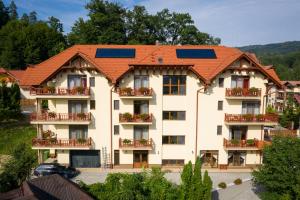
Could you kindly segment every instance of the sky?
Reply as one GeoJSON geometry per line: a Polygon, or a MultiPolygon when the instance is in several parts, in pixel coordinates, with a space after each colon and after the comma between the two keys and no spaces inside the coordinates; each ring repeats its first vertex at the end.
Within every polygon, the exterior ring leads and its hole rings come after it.
{"type": "MultiPolygon", "coordinates": [[[[222,45],[233,46],[241,46],[257,44],[264,44],[288,41],[300,40],[300,0],[109,0],[119,3],[128,9],[132,9],[134,5],[144,5],[148,11],[153,14],[165,8],[173,11],[185,13],[190,13],[198,29],[203,32],[205,32],[222,39],[222,45]]],[[[89,0],[15,0],[19,13],[28,13],[32,11],[36,11],[39,19],[45,20],[50,16],[54,16],[60,19],[64,27],[65,33],[70,32],[72,26],[76,20],[80,17],[88,19],[87,15],[88,11],[84,7],[89,0]]],[[[10,0],[3,0],[6,5],[10,3],[10,0]]]]}

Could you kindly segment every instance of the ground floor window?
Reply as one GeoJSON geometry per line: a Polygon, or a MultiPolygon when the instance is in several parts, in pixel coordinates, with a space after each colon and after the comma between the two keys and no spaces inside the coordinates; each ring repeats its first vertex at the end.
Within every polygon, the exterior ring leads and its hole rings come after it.
{"type": "Polygon", "coordinates": [[[120,163],[120,151],[118,150],[114,150],[114,165],[119,165],[120,163]]]}
{"type": "Polygon", "coordinates": [[[202,164],[202,166],[209,167],[218,167],[218,150],[201,150],[200,153],[201,160],[202,164]]]}
{"type": "Polygon", "coordinates": [[[180,166],[184,165],[184,159],[162,159],[162,165],[164,166],[168,165],[169,166],[180,166]]]}
{"type": "Polygon", "coordinates": [[[244,151],[228,151],[228,165],[231,166],[245,166],[246,160],[246,152],[244,151]]]}

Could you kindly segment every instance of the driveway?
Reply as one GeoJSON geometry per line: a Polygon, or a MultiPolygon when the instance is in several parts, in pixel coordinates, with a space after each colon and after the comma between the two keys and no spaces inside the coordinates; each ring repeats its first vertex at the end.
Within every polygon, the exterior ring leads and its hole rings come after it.
{"type": "Polygon", "coordinates": [[[260,190],[252,186],[252,182],[251,181],[248,181],[244,182],[240,185],[235,185],[227,188],[212,192],[212,200],[258,200],[260,199],[257,194],[260,190]]]}
{"type": "MultiPolygon", "coordinates": [[[[217,188],[217,186],[220,182],[231,183],[236,179],[239,178],[243,180],[243,179],[247,179],[251,178],[251,173],[247,172],[240,172],[242,173],[236,172],[209,172],[209,176],[210,176],[213,182],[213,188],[217,188]]],[[[82,171],[77,177],[73,178],[73,182],[74,180],[75,182],[80,180],[87,184],[91,184],[99,182],[104,182],[106,178],[106,177],[109,172],[105,171],[98,172],[94,172],[82,171]]],[[[165,177],[170,181],[176,184],[180,184],[180,172],[170,172],[165,174],[165,177]]]]}

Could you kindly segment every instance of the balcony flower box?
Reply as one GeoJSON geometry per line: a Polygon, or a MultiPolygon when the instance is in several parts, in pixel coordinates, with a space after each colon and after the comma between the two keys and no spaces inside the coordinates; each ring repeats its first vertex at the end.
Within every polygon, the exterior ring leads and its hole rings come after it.
{"type": "Polygon", "coordinates": [[[49,118],[56,118],[57,114],[54,112],[49,112],[48,115],[49,118]]]}
{"type": "Polygon", "coordinates": [[[145,87],[141,87],[140,89],[139,87],[139,92],[141,95],[148,96],[150,95],[150,89],[145,87]]]}
{"type": "Polygon", "coordinates": [[[129,87],[125,87],[127,88],[121,88],[120,90],[120,94],[123,96],[132,96],[132,93],[133,89],[129,87]]]}

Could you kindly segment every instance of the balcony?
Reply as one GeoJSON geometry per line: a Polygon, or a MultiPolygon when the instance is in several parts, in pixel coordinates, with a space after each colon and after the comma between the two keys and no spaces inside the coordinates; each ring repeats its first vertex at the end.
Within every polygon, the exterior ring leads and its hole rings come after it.
{"type": "Polygon", "coordinates": [[[51,149],[49,148],[58,149],[91,149],[92,147],[92,140],[91,138],[83,139],[58,139],[54,138],[48,139],[35,138],[33,139],[32,140],[32,148],[35,149],[51,149]]]}
{"type": "Polygon", "coordinates": [[[119,114],[119,122],[120,124],[137,125],[151,125],[153,121],[153,115],[151,114],[133,114],[133,115],[129,113],[125,113],[123,114],[119,114]]]}
{"type": "Polygon", "coordinates": [[[47,86],[46,86],[42,88],[31,88],[30,91],[30,95],[32,96],[36,96],[36,98],[49,99],[86,99],[90,98],[90,88],[86,87],[76,87],[72,89],[66,88],[58,88],[47,86]]]}
{"type": "Polygon", "coordinates": [[[144,87],[137,89],[133,89],[129,87],[125,88],[120,88],[118,91],[119,97],[122,99],[151,99],[153,96],[153,89],[151,88],[144,88],[144,87]]]}
{"type": "Polygon", "coordinates": [[[224,148],[227,150],[257,150],[263,148],[264,142],[257,139],[239,140],[234,140],[236,139],[230,140],[228,140],[224,138],[223,143],[224,148]]]}
{"type": "Polygon", "coordinates": [[[270,132],[269,136],[274,137],[278,136],[281,137],[297,137],[297,130],[290,130],[286,129],[288,130],[270,130],[270,132]]]}
{"type": "Polygon", "coordinates": [[[84,125],[88,125],[91,121],[91,113],[59,113],[51,112],[48,112],[44,113],[32,113],[30,116],[31,125],[32,124],[59,124],[84,125]]]}
{"type": "Polygon", "coordinates": [[[277,125],[278,123],[278,119],[279,119],[278,115],[272,114],[260,114],[256,115],[250,114],[225,114],[225,124],[230,125],[277,125]]]}
{"type": "Polygon", "coordinates": [[[146,140],[146,139],[137,140],[133,139],[121,139],[120,137],[119,142],[119,147],[120,149],[129,150],[152,150],[153,148],[153,140],[151,139],[146,140]]]}
{"type": "Polygon", "coordinates": [[[225,95],[227,99],[260,99],[261,97],[261,89],[252,87],[253,88],[226,88],[225,95]]]}

